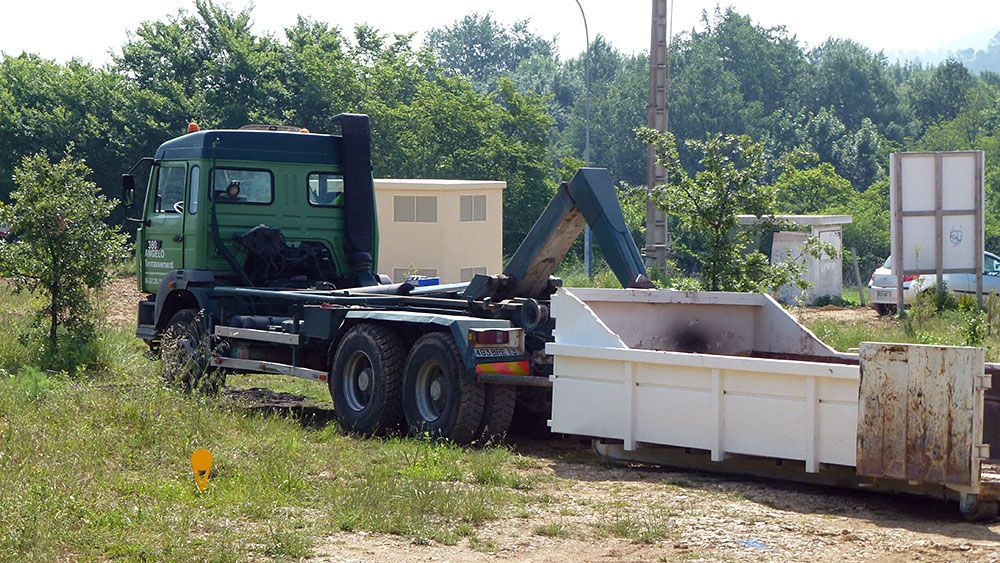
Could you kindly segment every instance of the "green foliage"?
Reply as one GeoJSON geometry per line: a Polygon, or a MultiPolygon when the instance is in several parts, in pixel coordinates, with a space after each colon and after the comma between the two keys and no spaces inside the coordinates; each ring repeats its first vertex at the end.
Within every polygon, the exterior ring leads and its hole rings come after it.
{"type": "Polygon", "coordinates": [[[289,95],[285,82],[287,70],[282,47],[273,37],[253,34],[250,9],[233,12],[209,0],[195,0],[195,13],[182,11],[166,20],[142,23],[114,60],[120,72],[135,79],[142,88],[151,94],[159,117],[173,123],[178,131],[185,120],[195,118],[207,124],[236,127],[253,122],[280,121],[289,95]]]}
{"type": "MultiPolygon", "coordinates": [[[[784,260],[771,264],[767,256],[754,248],[756,235],[777,225],[773,218],[777,206],[778,189],[763,182],[771,164],[765,158],[763,144],[745,136],[713,135],[703,140],[686,140],[685,145],[690,152],[700,155],[698,172],[690,176],[681,164],[673,135],[643,128],[638,131],[639,138],[653,146],[659,163],[666,168],[667,182],[652,193],[656,203],[677,219],[678,228],[703,238],[699,248],[681,247],[675,237],[674,252],[685,252],[696,259],[701,268],[701,279],[706,289],[713,291],[770,291],[786,284],[799,282],[803,266],[802,256],[786,256],[784,260]],[[752,214],[760,219],[754,227],[739,228],[738,214],[752,214]]],[[[821,250],[815,241],[805,251],[815,253],[821,250]]]]}
{"type": "Polygon", "coordinates": [[[495,20],[491,14],[472,13],[451,25],[429,31],[425,42],[435,53],[443,69],[450,74],[468,77],[482,91],[489,91],[493,89],[498,78],[513,71],[525,60],[536,55],[550,57],[555,53],[554,40],[546,40],[529,31],[529,19],[516,21],[509,27],[495,20]]]}
{"type": "MultiPolygon", "coordinates": [[[[250,122],[295,124],[317,132],[333,132],[332,117],[341,112],[364,112],[372,116],[374,169],[377,176],[497,179],[509,182],[505,197],[505,252],[512,252],[537,216],[571,157],[582,161],[586,124],[583,52],[560,56],[551,40],[535,34],[527,21],[506,25],[490,15],[473,14],[429,33],[423,45],[414,45],[413,34],[387,35],[365,24],[345,31],[332,24],[302,17],[278,35],[254,32],[251,8],[235,10],[212,0],[198,0],[190,10],[139,25],[105,69],[73,61],[61,64],[32,55],[0,56],[0,200],[10,194],[12,171],[23,156],[44,149],[55,155],[71,140],[95,172],[93,180],[109,195],[122,168],[182,131],[192,118],[205,127],[238,127],[250,122]]],[[[836,204],[845,185],[831,176],[829,166],[858,192],[883,185],[889,150],[987,150],[987,248],[1000,245],[1000,155],[998,74],[982,72],[1000,47],[957,53],[955,60],[936,65],[890,64],[885,57],[851,41],[833,38],[810,50],[783,26],[767,27],[729,7],[707,12],[695,28],[678,34],[671,44],[670,130],[680,139],[702,139],[722,131],[763,140],[766,157],[779,160],[801,148],[818,154],[818,164],[781,183],[821,192],[814,198],[782,199],[782,212],[836,211],[855,215],[844,239],[853,237],[866,270],[887,255],[878,201],[852,199],[836,204]]],[[[638,187],[646,182],[645,148],[632,132],[646,122],[648,56],[621,52],[598,34],[591,43],[591,165],[608,167],[617,182],[638,187]]],[[[680,163],[691,176],[698,172],[700,154],[684,145],[678,147],[680,163]]],[[[697,250],[705,241],[694,235],[679,242],[697,250]]],[[[679,252],[678,264],[690,273],[697,265],[679,252]]],[[[766,183],[776,183],[783,171],[778,167],[767,172],[766,183]]],[[[635,223],[632,235],[642,238],[642,223],[635,223]]],[[[109,220],[122,223],[120,209],[109,220]]]]}
{"type": "Polygon", "coordinates": [[[48,353],[54,357],[58,351],[59,326],[66,325],[73,336],[87,340],[92,323],[91,292],[102,287],[108,278],[108,267],[124,258],[124,236],[103,223],[115,204],[103,197],[94,183],[86,179],[90,171],[86,164],[72,155],[70,147],[62,159],[53,163],[45,151],[24,158],[14,175],[17,187],[9,204],[0,203],[0,223],[10,225],[12,236],[0,242],[0,274],[11,279],[17,291],[24,290],[44,298],[46,302],[38,316],[48,322],[48,353]]]}
{"type": "MultiPolygon", "coordinates": [[[[888,180],[884,179],[877,182],[864,192],[852,194],[851,198],[841,203],[827,208],[824,212],[838,214],[848,214],[852,216],[852,223],[843,226],[843,247],[856,249],[861,275],[866,276],[882,265],[890,253],[890,221],[888,193],[889,189],[888,180]]],[[[850,278],[853,274],[853,265],[845,261],[845,274],[850,278]]]]}
{"type": "Polygon", "coordinates": [[[916,117],[927,123],[932,123],[936,121],[953,119],[961,109],[967,90],[974,85],[975,81],[967,68],[956,60],[947,60],[936,68],[928,75],[918,77],[925,82],[918,88],[912,90],[912,104],[916,117]]]}
{"type": "Polygon", "coordinates": [[[961,317],[962,321],[961,326],[965,346],[983,346],[986,342],[990,329],[986,312],[974,303],[970,305],[967,304],[961,308],[961,317]]]}
{"type": "Polygon", "coordinates": [[[816,166],[804,169],[790,168],[781,173],[774,184],[778,194],[778,209],[785,213],[819,213],[835,206],[842,206],[853,198],[855,194],[850,182],[836,173],[833,165],[823,162],[816,166]]]}
{"type": "Polygon", "coordinates": [[[884,56],[871,50],[852,40],[831,38],[810,52],[809,57],[814,66],[814,79],[811,90],[820,107],[829,107],[848,128],[856,128],[862,125],[862,121],[867,118],[882,127],[903,117],[898,92],[884,56]]]}

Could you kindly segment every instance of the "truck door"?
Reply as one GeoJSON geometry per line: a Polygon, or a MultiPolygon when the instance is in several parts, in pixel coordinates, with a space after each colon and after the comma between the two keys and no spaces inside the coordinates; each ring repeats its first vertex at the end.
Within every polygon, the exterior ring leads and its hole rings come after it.
{"type": "Polygon", "coordinates": [[[147,224],[144,229],[143,268],[143,284],[145,291],[155,292],[164,276],[172,270],[183,268],[184,244],[183,228],[185,216],[184,207],[187,168],[185,163],[165,163],[155,168],[156,174],[156,191],[147,203],[147,224]]]}

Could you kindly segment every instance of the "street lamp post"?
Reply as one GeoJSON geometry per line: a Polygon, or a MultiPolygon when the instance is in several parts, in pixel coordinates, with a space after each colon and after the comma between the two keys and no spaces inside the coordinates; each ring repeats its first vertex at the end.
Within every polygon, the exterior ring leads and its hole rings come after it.
{"type": "MultiPolygon", "coordinates": [[[[580,0],[575,0],[580,10],[583,19],[586,45],[585,60],[585,139],[584,158],[585,166],[589,167],[590,163],[590,122],[591,72],[589,32],[585,13],[580,0]]],[[[585,268],[588,278],[593,277],[593,269],[592,234],[590,226],[585,224],[584,237],[584,262],[585,268]]]]}

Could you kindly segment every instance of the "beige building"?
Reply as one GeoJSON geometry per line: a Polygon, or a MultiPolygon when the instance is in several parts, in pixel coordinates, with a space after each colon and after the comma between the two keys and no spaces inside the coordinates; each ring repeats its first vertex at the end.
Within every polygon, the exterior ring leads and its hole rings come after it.
{"type": "Polygon", "coordinates": [[[502,193],[506,186],[505,182],[491,181],[405,179],[375,179],[375,187],[379,233],[378,271],[388,275],[397,283],[410,274],[441,277],[441,283],[453,283],[471,280],[476,273],[500,274],[502,267],[502,232],[503,220],[502,193]]]}

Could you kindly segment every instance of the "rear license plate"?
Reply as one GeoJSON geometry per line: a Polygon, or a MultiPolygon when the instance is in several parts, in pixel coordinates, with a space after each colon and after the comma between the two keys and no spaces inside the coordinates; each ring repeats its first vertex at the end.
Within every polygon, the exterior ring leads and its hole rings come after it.
{"type": "Polygon", "coordinates": [[[888,301],[891,300],[895,300],[895,291],[886,289],[882,290],[876,290],[875,295],[875,299],[880,301],[884,300],[888,301]]]}
{"type": "Polygon", "coordinates": [[[497,358],[516,357],[520,355],[519,351],[514,348],[488,347],[474,347],[476,357],[481,358],[497,358]]]}

